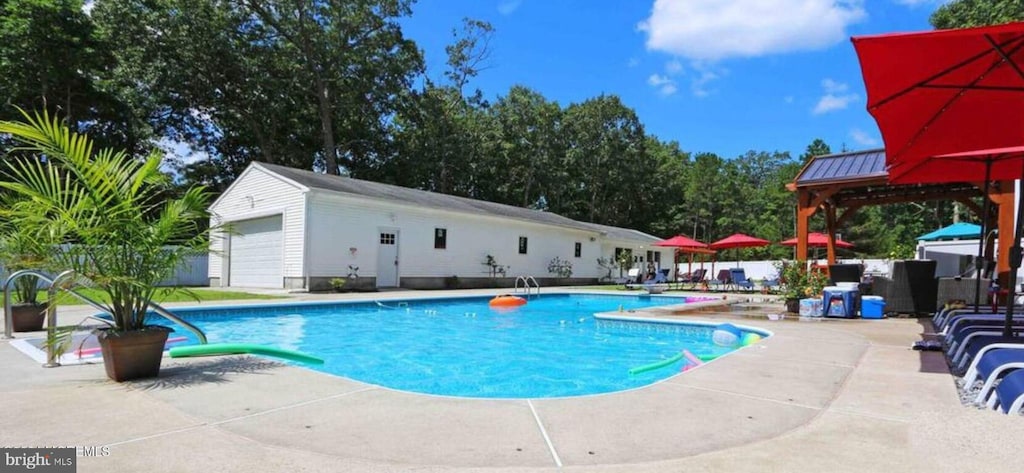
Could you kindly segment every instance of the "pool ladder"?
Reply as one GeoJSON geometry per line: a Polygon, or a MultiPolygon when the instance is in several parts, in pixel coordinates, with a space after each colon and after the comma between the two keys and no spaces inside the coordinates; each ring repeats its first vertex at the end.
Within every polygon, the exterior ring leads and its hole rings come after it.
{"type": "MultiPolygon", "coordinates": [[[[38,271],[30,270],[21,270],[13,273],[3,282],[4,306],[4,321],[5,325],[3,338],[8,339],[14,338],[12,332],[12,300],[10,291],[16,279],[26,276],[34,276],[49,283],[48,294],[48,301],[54,300],[59,289],[74,296],[88,305],[102,312],[109,314],[108,310],[101,304],[77,292],[73,288],[65,287],[60,284],[63,280],[76,274],[73,270],[67,270],[52,278],[38,271]]],[[[201,344],[207,344],[207,339],[204,332],[197,327],[183,320],[153,301],[148,301],[149,307],[156,313],[181,326],[195,335],[201,344]]],[[[53,337],[57,328],[56,313],[56,304],[48,304],[46,317],[47,323],[48,338],[53,337]]],[[[47,362],[43,367],[53,367],[60,366],[52,343],[47,343],[47,362]]],[[[111,321],[90,315],[89,318],[103,322],[109,325],[111,321]]]]}
{"type": "Polygon", "coordinates": [[[540,285],[533,276],[518,276],[515,281],[514,292],[519,293],[521,287],[527,296],[529,296],[535,288],[536,295],[540,295],[540,285]],[[520,282],[522,282],[522,286],[520,286],[520,282]]]}

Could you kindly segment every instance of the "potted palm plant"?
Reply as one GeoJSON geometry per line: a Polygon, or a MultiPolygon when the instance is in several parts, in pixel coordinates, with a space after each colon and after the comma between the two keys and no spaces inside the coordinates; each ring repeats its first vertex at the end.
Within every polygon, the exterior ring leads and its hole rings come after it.
{"type": "Polygon", "coordinates": [[[46,254],[48,266],[73,270],[100,292],[104,307],[111,317],[111,327],[97,331],[108,377],[120,381],[158,375],[164,346],[170,328],[147,323],[148,305],[154,296],[159,282],[168,278],[189,256],[207,251],[210,231],[204,228],[208,195],[203,188],[193,187],[171,198],[168,177],[160,171],[162,156],[156,151],[142,158],[135,158],[122,151],[107,149],[94,151],[90,138],[73,132],[58,119],[45,113],[31,115],[22,111],[24,121],[0,122],[0,133],[7,133],[16,144],[18,152],[36,158],[13,160],[0,184],[13,198],[12,203],[0,210],[0,217],[31,233],[50,236],[48,241],[58,243],[50,246],[46,254]]]}
{"type": "Polygon", "coordinates": [[[778,269],[783,287],[782,293],[785,299],[787,311],[793,313],[799,313],[801,298],[818,297],[822,294],[823,288],[827,285],[828,277],[820,272],[808,270],[805,262],[795,261],[784,261],[777,264],[776,268],[778,269]]]}
{"type": "MultiPolygon", "coordinates": [[[[13,331],[18,332],[38,331],[42,329],[45,319],[47,304],[37,301],[39,278],[31,275],[24,275],[14,281],[10,319],[13,331]]],[[[10,225],[5,225],[0,230],[0,263],[10,274],[20,270],[31,269],[42,270],[43,258],[40,254],[40,246],[36,239],[15,227],[10,225]]]]}

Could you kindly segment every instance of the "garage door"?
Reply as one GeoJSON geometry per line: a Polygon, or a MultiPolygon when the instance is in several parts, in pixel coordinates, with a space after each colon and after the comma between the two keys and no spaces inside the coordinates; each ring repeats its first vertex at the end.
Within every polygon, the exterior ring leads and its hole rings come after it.
{"type": "Polygon", "coordinates": [[[232,224],[233,232],[230,236],[229,263],[229,285],[239,287],[283,288],[282,260],[283,256],[282,221],[281,215],[236,222],[232,224]]]}

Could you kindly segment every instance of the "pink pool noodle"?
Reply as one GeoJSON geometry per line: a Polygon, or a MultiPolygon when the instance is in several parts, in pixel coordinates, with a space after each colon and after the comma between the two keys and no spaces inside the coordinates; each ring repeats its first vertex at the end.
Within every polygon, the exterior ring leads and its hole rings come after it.
{"type": "Polygon", "coordinates": [[[683,366],[681,370],[684,372],[694,368],[704,363],[689,351],[684,349],[682,353],[684,358],[686,361],[683,366]]]}

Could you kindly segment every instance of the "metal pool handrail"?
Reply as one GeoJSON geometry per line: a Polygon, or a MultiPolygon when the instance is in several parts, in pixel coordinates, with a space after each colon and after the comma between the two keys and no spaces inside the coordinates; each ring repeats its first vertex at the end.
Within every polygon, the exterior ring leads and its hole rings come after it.
{"type": "MultiPolygon", "coordinates": [[[[4,320],[5,324],[4,339],[13,339],[12,314],[12,301],[10,290],[13,281],[23,276],[32,275],[49,283],[48,296],[52,301],[58,289],[71,294],[95,309],[105,313],[110,314],[109,310],[97,302],[69,288],[60,287],[59,282],[63,279],[76,274],[73,270],[64,271],[52,279],[48,276],[38,271],[32,270],[19,270],[12,274],[3,283],[4,305],[4,320]]],[[[150,308],[156,313],[181,326],[195,335],[201,344],[207,344],[207,337],[201,329],[183,320],[158,304],[152,301],[147,301],[150,308]]],[[[47,330],[56,330],[56,305],[50,304],[47,313],[47,330]]],[[[47,361],[46,367],[58,366],[52,344],[47,344],[47,361]]]]}
{"type": "Polygon", "coordinates": [[[529,296],[531,292],[531,287],[535,288],[538,296],[540,293],[540,285],[533,276],[521,276],[523,275],[517,277],[514,286],[514,292],[518,293],[520,287],[518,282],[523,281],[523,287],[525,291],[527,296],[529,296]],[[529,285],[532,280],[533,286],[529,285]]]}

